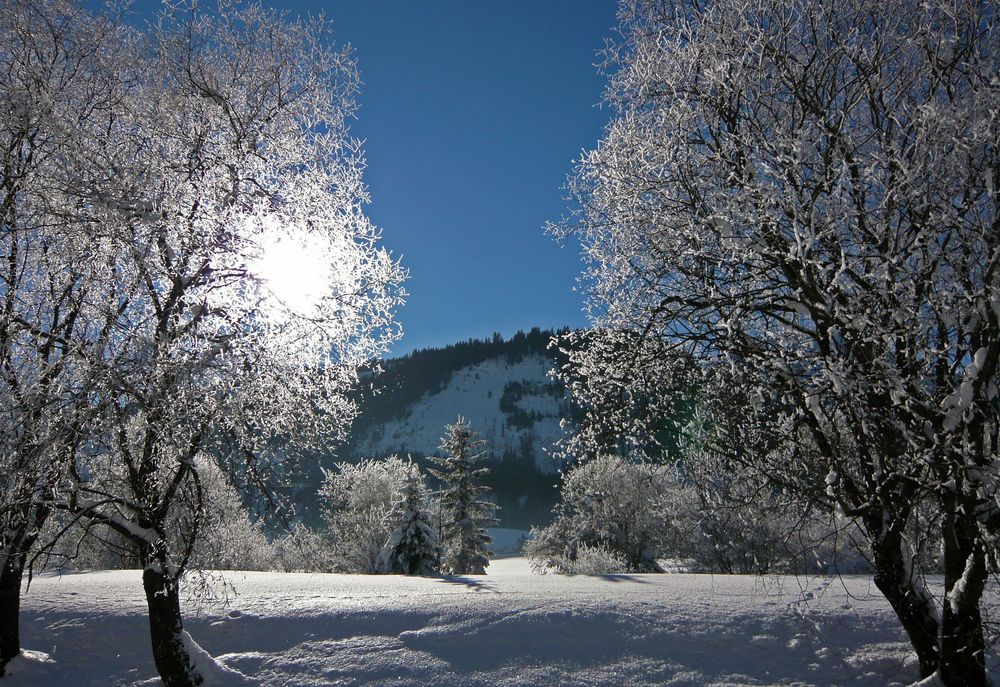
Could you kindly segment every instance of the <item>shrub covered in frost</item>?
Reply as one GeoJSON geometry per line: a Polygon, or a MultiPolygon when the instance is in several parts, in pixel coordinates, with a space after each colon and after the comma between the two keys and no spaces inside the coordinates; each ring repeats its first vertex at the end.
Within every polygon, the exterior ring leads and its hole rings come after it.
{"type": "Polygon", "coordinates": [[[330,572],[334,567],[331,545],[329,539],[326,534],[302,525],[296,525],[287,534],[274,540],[272,547],[274,552],[275,568],[285,572],[330,572]]]}
{"type": "Polygon", "coordinates": [[[565,475],[561,489],[561,499],[554,522],[549,527],[533,530],[533,539],[525,545],[525,553],[539,565],[559,570],[565,569],[567,562],[579,560],[581,550],[592,551],[596,549],[612,553],[625,562],[625,568],[630,571],[660,571],[657,559],[662,553],[668,522],[665,510],[665,498],[669,490],[670,470],[664,467],[633,463],[618,457],[602,456],[573,468],[565,475]]]}
{"type": "Polygon", "coordinates": [[[333,571],[355,573],[377,573],[382,549],[395,527],[389,516],[398,497],[404,491],[410,470],[410,463],[393,456],[383,460],[366,460],[356,464],[339,464],[333,471],[324,471],[324,480],[320,490],[324,514],[329,530],[333,571]]]}
{"type": "Polygon", "coordinates": [[[584,543],[577,547],[572,558],[566,555],[557,555],[546,558],[534,558],[531,565],[535,571],[544,574],[550,572],[568,575],[594,575],[619,574],[629,572],[629,566],[620,553],[611,550],[607,547],[600,544],[592,546],[584,543]]]}
{"type": "Polygon", "coordinates": [[[200,476],[204,493],[201,521],[191,558],[192,568],[219,570],[273,570],[276,565],[274,551],[260,524],[251,516],[238,489],[213,459],[204,454],[198,458],[200,476]]]}
{"type": "Polygon", "coordinates": [[[631,462],[620,457],[604,456],[575,467],[565,475],[555,519],[548,527],[534,529],[524,551],[536,569],[571,574],[585,569],[600,572],[660,572],[659,559],[673,559],[692,571],[734,574],[799,573],[867,571],[867,562],[853,543],[849,526],[837,526],[828,515],[812,513],[781,493],[717,464],[709,476],[704,470],[708,463],[698,463],[699,470],[631,462]]]}
{"type": "MultiPolygon", "coordinates": [[[[169,533],[178,550],[183,551],[182,543],[192,543],[189,568],[204,570],[271,570],[278,566],[274,548],[260,525],[252,516],[245,504],[240,492],[214,459],[206,454],[200,454],[195,458],[201,484],[201,511],[198,515],[192,499],[178,498],[173,502],[169,515],[169,533]]],[[[121,569],[138,568],[144,565],[134,542],[97,522],[76,519],[64,513],[58,513],[47,525],[45,539],[52,540],[61,535],[48,552],[48,565],[56,567],[67,564],[80,569],[121,569]]],[[[113,480],[118,477],[110,470],[105,479],[113,480]]]]}

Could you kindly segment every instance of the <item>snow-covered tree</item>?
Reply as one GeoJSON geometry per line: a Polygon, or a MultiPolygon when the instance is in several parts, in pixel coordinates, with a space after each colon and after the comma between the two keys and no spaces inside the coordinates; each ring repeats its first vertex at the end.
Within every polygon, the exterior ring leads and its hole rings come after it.
{"type": "Polygon", "coordinates": [[[206,453],[262,487],[288,463],[341,438],[354,410],[348,394],[359,366],[380,355],[399,333],[391,319],[403,274],[397,263],[378,246],[379,232],[364,218],[361,145],[347,131],[359,78],[348,51],[333,46],[325,20],[290,21],[257,5],[235,7],[225,1],[208,13],[194,4],[168,4],[144,47],[142,58],[129,64],[128,79],[140,86],[119,104],[115,139],[99,139],[107,166],[95,166],[82,183],[105,225],[115,227],[113,336],[88,351],[101,375],[101,423],[94,431],[95,450],[82,455],[57,506],[113,529],[136,546],[141,560],[155,663],[165,685],[194,685],[202,680],[187,647],[179,604],[179,581],[193,562],[205,516],[205,481],[196,457],[206,453]],[[121,481],[99,480],[101,474],[122,474],[121,481]]]}
{"type": "Polygon", "coordinates": [[[373,574],[379,572],[379,559],[383,548],[396,524],[388,518],[406,486],[410,472],[410,464],[395,455],[383,460],[365,460],[357,464],[339,464],[334,470],[324,471],[324,479],[320,492],[332,550],[333,569],[338,572],[373,574]]]}
{"type": "Polygon", "coordinates": [[[431,575],[437,572],[440,560],[437,531],[426,504],[428,496],[423,477],[415,464],[410,464],[403,488],[387,518],[394,528],[385,543],[379,557],[378,568],[381,573],[412,575],[431,575]]]}
{"type": "Polygon", "coordinates": [[[28,556],[44,527],[59,480],[76,449],[85,441],[94,414],[95,376],[86,352],[110,336],[106,286],[110,246],[106,228],[96,224],[80,181],[89,174],[93,159],[100,155],[97,133],[115,132],[118,103],[131,87],[120,75],[135,49],[135,37],[110,18],[93,16],[72,0],[10,1],[0,5],[0,306],[0,671],[20,651],[19,606],[22,577],[28,556]]]}
{"type": "Polygon", "coordinates": [[[492,553],[488,546],[493,541],[484,529],[494,524],[495,505],[480,498],[489,490],[481,482],[490,469],[479,466],[484,456],[485,441],[477,439],[469,423],[460,416],[456,423],[447,425],[439,447],[444,456],[429,458],[438,468],[429,472],[443,484],[438,494],[440,518],[441,543],[443,550],[442,569],[453,574],[484,574],[492,553]]]}
{"type": "Polygon", "coordinates": [[[925,678],[935,673],[947,685],[985,685],[985,650],[980,602],[1000,532],[997,377],[1000,354],[1000,234],[997,211],[1000,170],[1000,33],[995,3],[980,0],[862,0],[851,2],[744,0],[639,0],[621,5],[622,39],[610,52],[611,75],[607,98],[618,112],[597,148],[583,157],[571,182],[579,213],[556,232],[579,235],[586,253],[590,316],[604,344],[576,354],[590,385],[623,391],[679,360],[695,360],[705,378],[698,385],[730,400],[746,439],[762,449],[745,454],[741,464],[822,508],[855,518],[872,552],[876,581],[912,642],[925,678]],[[944,594],[927,589],[915,539],[917,513],[924,513],[943,547],[944,594]]]}

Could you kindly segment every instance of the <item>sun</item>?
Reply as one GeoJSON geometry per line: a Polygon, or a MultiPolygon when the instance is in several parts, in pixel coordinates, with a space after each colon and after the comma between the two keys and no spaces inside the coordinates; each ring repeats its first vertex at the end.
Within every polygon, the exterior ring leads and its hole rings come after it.
{"type": "Polygon", "coordinates": [[[323,299],[331,294],[331,265],[330,256],[320,236],[291,225],[281,225],[274,217],[261,218],[259,234],[256,239],[258,255],[249,265],[250,270],[259,281],[265,300],[268,316],[282,318],[292,316],[315,318],[321,311],[323,299]]]}

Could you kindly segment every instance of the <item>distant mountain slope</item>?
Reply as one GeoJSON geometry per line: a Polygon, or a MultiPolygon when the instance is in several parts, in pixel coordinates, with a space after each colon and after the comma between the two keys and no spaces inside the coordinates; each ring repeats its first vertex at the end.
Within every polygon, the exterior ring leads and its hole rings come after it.
{"type": "Polygon", "coordinates": [[[444,426],[462,415],[487,443],[487,453],[495,460],[529,456],[541,471],[552,473],[557,467],[546,451],[561,434],[560,418],[568,414],[568,403],[562,386],[546,378],[553,365],[553,358],[534,352],[514,364],[503,358],[493,358],[456,370],[442,389],[428,391],[403,410],[400,417],[380,423],[371,423],[362,417],[356,426],[352,442],[353,457],[382,456],[394,453],[427,455],[436,452],[444,426]]]}
{"type": "Polygon", "coordinates": [[[561,433],[560,420],[571,415],[570,402],[563,386],[548,377],[548,372],[562,362],[558,354],[547,347],[555,332],[536,328],[506,340],[496,334],[489,340],[471,340],[440,349],[427,349],[385,362],[382,373],[366,375],[358,395],[359,414],[352,428],[349,442],[338,451],[338,459],[353,462],[366,458],[380,458],[391,454],[410,455],[422,465],[426,456],[436,453],[445,425],[464,416],[485,441],[491,474],[488,481],[502,510],[499,515],[503,526],[523,528],[548,521],[557,496],[558,466],[549,453],[561,433]]]}

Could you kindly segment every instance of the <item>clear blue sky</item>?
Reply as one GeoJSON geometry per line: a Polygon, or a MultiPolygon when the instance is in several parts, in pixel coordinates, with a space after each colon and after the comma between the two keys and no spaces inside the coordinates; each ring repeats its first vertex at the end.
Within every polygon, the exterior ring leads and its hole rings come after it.
{"type": "Polygon", "coordinates": [[[322,3],[303,0],[282,5],[294,13],[322,11],[333,20],[335,38],[353,45],[364,83],[354,134],[366,140],[371,219],[383,229],[384,245],[401,258],[410,272],[408,301],[398,314],[405,332],[394,353],[502,332],[507,336],[520,328],[584,325],[580,294],[572,291],[581,265],[575,246],[560,246],[542,231],[545,221],[560,219],[568,209],[563,188],[574,159],[597,142],[609,111],[598,107],[605,80],[595,70],[599,52],[615,23],[615,0],[569,0],[463,1],[343,0],[322,3]]]}

